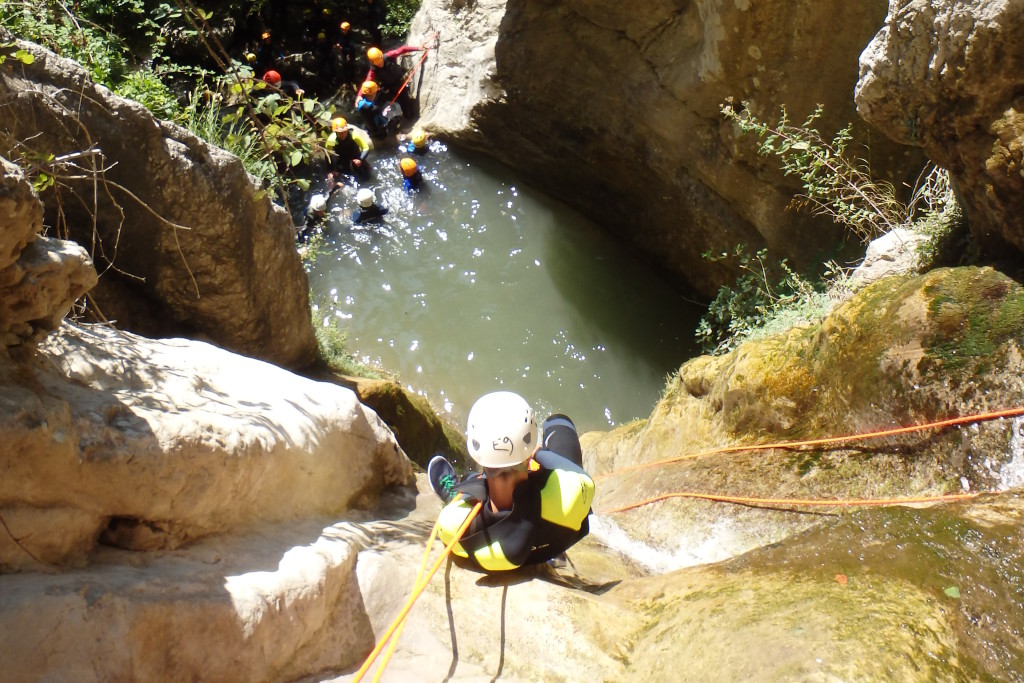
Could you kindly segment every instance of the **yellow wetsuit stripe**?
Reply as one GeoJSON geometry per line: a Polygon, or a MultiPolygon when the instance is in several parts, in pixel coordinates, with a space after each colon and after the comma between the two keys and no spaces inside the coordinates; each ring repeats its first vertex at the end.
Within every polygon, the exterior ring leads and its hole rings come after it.
{"type": "Polygon", "coordinates": [[[514,569],[518,566],[507,560],[502,549],[499,541],[495,541],[488,546],[485,546],[476,550],[473,555],[476,560],[484,570],[491,571],[501,571],[514,569]]]}
{"type": "Polygon", "coordinates": [[[579,530],[591,507],[595,490],[594,481],[588,475],[564,470],[553,470],[540,494],[541,500],[541,517],[545,520],[563,527],[579,530]]]}
{"type": "MultiPolygon", "coordinates": [[[[443,508],[439,516],[438,523],[439,528],[438,535],[446,545],[451,542],[460,527],[472,509],[465,500],[461,499],[450,503],[443,508]]],[[[467,558],[468,554],[458,542],[453,548],[452,552],[460,557],[467,558]]]]}

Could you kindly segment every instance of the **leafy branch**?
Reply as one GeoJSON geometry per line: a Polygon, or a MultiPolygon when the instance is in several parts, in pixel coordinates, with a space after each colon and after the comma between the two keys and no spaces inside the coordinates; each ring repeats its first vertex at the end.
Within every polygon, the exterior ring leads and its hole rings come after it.
{"type": "Polygon", "coordinates": [[[868,163],[860,158],[847,156],[847,148],[852,138],[852,129],[849,125],[837,132],[830,142],[812,125],[824,112],[820,104],[800,127],[790,124],[785,107],[781,107],[778,122],[772,124],[758,120],[748,109],[745,103],[738,108],[727,102],[720,108],[723,115],[738,126],[741,132],[754,134],[759,138],[758,154],[779,157],[784,174],[799,177],[804,191],[794,200],[797,206],[809,205],[813,213],[828,216],[848,229],[864,243],[908,222],[907,206],[897,198],[895,189],[890,183],[872,180],[868,163]]]}

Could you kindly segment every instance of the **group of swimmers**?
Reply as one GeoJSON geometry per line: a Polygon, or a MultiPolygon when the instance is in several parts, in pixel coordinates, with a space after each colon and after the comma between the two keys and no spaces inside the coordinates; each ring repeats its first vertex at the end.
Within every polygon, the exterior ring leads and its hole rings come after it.
{"type": "MultiPolygon", "coordinates": [[[[368,155],[377,143],[398,137],[399,165],[406,190],[417,191],[423,187],[423,176],[415,157],[428,151],[428,135],[419,127],[404,135],[400,133],[403,121],[416,116],[415,103],[407,87],[413,74],[434,45],[402,46],[386,51],[381,49],[380,27],[382,6],[378,0],[367,0],[369,41],[365,51],[367,70],[360,83],[354,77],[356,66],[356,34],[363,35],[347,20],[338,22],[330,8],[304,10],[301,37],[301,51],[314,56],[316,78],[309,78],[315,88],[358,85],[355,91],[354,115],[361,119],[359,127],[341,115],[332,118],[324,158],[313,163],[315,168],[326,166],[326,187],[310,196],[302,224],[295,231],[300,243],[323,231],[332,195],[345,186],[353,189],[357,206],[352,215],[353,223],[362,223],[379,219],[387,213],[387,208],[378,203],[373,190],[367,186],[373,174],[368,155]],[[402,64],[403,56],[420,51],[424,55],[415,66],[408,68],[402,64]]],[[[288,73],[289,61],[269,30],[263,30],[255,47],[246,50],[244,58],[268,87],[268,92],[280,92],[293,98],[300,98],[307,92],[297,81],[283,79],[282,72],[288,73]]]]}
{"type": "MultiPolygon", "coordinates": [[[[365,130],[347,122],[344,118],[338,117],[332,121],[332,133],[329,140],[334,142],[333,149],[328,151],[327,172],[327,191],[312,194],[306,211],[304,223],[297,230],[297,239],[301,244],[322,231],[327,219],[329,201],[336,191],[346,187],[356,187],[355,200],[357,207],[351,217],[353,224],[367,223],[382,218],[389,210],[378,202],[373,189],[366,186],[372,173],[367,157],[370,150],[374,149],[371,137],[365,130]]],[[[423,175],[415,156],[425,155],[429,150],[429,137],[423,129],[417,127],[408,135],[398,134],[399,167],[402,174],[404,188],[411,193],[423,189],[423,175]]]]}

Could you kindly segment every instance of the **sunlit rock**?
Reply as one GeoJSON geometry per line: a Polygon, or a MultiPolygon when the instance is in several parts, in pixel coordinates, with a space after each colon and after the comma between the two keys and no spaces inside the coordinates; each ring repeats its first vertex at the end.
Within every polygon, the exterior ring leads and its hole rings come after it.
{"type": "Polygon", "coordinates": [[[722,118],[720,108],[727,99],[745,103],[756,116],[774,122],[785,104],[792,123],[800,123],[821,103],[825,116],[814,125],[827,137],[854,122],[855,143],[870,142],[870,160],[875,177],[913,181],[925,162],[921,153],[874,136],[856,115],[852,94],[857,77],[857,57],[885,18],[886,0],[852,3],[835,1],[646,3],[640,12],[632,4],[598,0],[577,3],[451,2],[425,1],[411,28],[410,42],[429,41],[436,30],[440,43],[424,64],[420,96],[423,125],[469,146],[479,148],[528,173],[536,184],[587,214],[710,297],[738,275],[735,262],[702,258],[744,245],[752,252],[766,246],[774,259],[788,257],[793,264],[808,263],[835,246],[841,231],[829,218],[787,208],[800,188],[795,178],[782,176],[777,159],[757,156],[755,142],[722,118]]]}
{"type": "Polygon", "coordinates": [[[331,384],[311,381],[269,364],[232,354],[205,343],[179,339],[152,341],[106,327],[65,327],[42,344],[42,357],[30,368],[5,368],[0,388],[0,430],[6,445],[0,452],[0,511],[14,511],[9,536],[0,535],[0,564],[9,567],[37,568],[39,563],[80,562],[97,541],[136,550],[173,548],[198,537],[263,522],[337,513],[373,503],[382,489],[408,482],[412,467],[385,424],[347,389],[331,384]],[[63,516],[69,523],[53,523],[63,516]]]}
{"type": "Polygon", "coordinates": [[[75,243],[39,236],[42,226],[42,205],[18,167],[0,158],[0,283],[0,349],[30,345],[49,332],[56,329],[75,301],[96,283],[97,275],[85,250],[75,243]]]}
{"type": "Polygon", "coordinates": [[[604,434],[590,433],[583,437],[587,465],[599,478],[595,510],[611,517],[597,532],[612,537],[620,533],[650,550],[653,566],[683,566],[732,556],[785,537],[820,521],[814,510],[780,503],[765,510],[746,508],[760,500],[869,498],[886,499],[1004,489],[1019,453],[1018,420],[1002,419],[852,442],[740,452],[716,452],[721,448],[853,435],[1020,407],[1024,373],[1020,339],[1024,338],[1024,288],[1007,276],[988,268],[958,268],[887,278],[861,290],[818,324],[742,345],[721,357],[701,357],[684,364],[648,419],[604,434]],[[737,497],[739,506],[688,498],[671,498],[646,505],[641,503],[677,492],[737,497]],[[637,504],[641,506],[612,515],[609,511],[637,504]]]}
{"type": "Polygon", "coordinates": [[[1024,40],[1019,29],[1024,22],[1024,6],[1014,1],[892,1],[884,25],[861,55],[856,97],[858,113],[895,141],[921,146],[931,159],[948,170],[959,187],[959,197],[972,233],[990,246],[1005,241],[1024,252],[1024,113],[1024,98],[1020,95],[1024,80],[1024,40]]]}

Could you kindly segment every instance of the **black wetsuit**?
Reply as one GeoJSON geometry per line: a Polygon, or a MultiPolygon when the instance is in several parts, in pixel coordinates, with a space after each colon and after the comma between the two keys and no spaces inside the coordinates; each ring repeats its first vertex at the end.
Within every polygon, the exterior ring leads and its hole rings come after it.
{"type": "MultiPolygon", "coordinates": [[[[553,415],[545,421],[542,433],[542,447],[533,458],[540,468],[529,472],[526,480],[515,486],[512,509],[494,512],[486,501],[453,552],[485,571],[501,571],[544,562],[559,555],[588,534],[590,506],[594,495],[594,481],[581,467],[582,455],[576,428],[565,415],[553,415]]],[[[472,508],[471,499],[486,499],[486,478],[481,475],[472,475],[455,488],[469,498],[454,500],[443,509],[439,521],[442,542],[449,543],[472,508]]]]}
{"type": "Polygon", "coordinates": [[[373,203],[371,206],[358,208],[352,217],[353,223],[362,223],[381,218],[387,213],[387,209],[373,203]]]}

